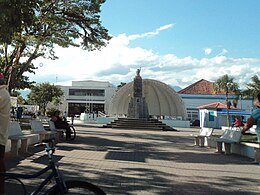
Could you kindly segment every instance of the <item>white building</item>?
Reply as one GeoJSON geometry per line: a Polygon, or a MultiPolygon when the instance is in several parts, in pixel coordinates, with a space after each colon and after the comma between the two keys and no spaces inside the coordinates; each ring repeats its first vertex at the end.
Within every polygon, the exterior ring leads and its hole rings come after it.
{"type": "MultiPolygon", "coordinates": [[[[203,79],[193,84],[178,92],[176,92],[168,86],[158,81],[148,79],[144,79],[144,91],[148,104],[150,104],[150,113],[155,115],[174,116],[182,116],[182,119],[192,121],[196,119],[200,120],[199,107],[200,106],[217,102],[225,103],[226,99],[225,95],[221,94],[213,95],[213,83],[203,79]],[[172,114],[171,110],[173,110],[177,113],[172,114]],[[185,113],[182,109],[185,108],[185,113]],[[161,106],[154,106],[159,104],[161,106]],[[152,85],[148,84],[152,82],[152,85]],[[180,102],[177,105],[176,102],[180,102]]],[[[89,80],[87,81],[73,81],[71,86],[59,86],[64,92],[64,99],[63,103],[60,107],[60,111],[66,112],[70,117],[70,114],[75,114],[79,115],[84,112],[91,113],[96,113],[99,111],[112,116],[116,114],[121,115],[125,115],[129,101],[129,96],[131,93],[131,83],[126,84],[126,85],[118,90],[110,82],[94,81],[89,80]]],[[[237,108],[247,112],[251,112],[253,108],[252,103],[252,98],[238,100],[237,104],[237,108]]],[[[229,95],[230,102],[237,98],[235,95],[229,95]]]]}
{"type": "Polygon", "coordinates": [[[72,81],[72,86],[57,86],[60,87],[64,92],[64,100],[62,104],[61,106],[60,104],[60,110],[67,113],[68,116],[72,115],[70,114],[79,115],[84,112],[91,113],[99,113],[97,112],[107,113],[109,107],[109,103],[112,97],[116,90],[116,86],[115,88],[110,82],[98,81],[86,80],[88,81],[72,81]]]}
{"type": "MultiPolygon", "coordinates": [[[[185,104],[187,111],[188,116],[188,120],[192,121],[198,119],[200,119],[199,113],[199,109],[198,107],[203,105],[210,104],[217,102],[227,103],[226,102],[226,98],[225,94],[214,94],[213,85],[213,83],[203,79],[200,80],[183,89],[179,91],[178,92],[185,104]]],[[[241,99],[238,99],[236,108],[247,112],[252,112],[253,106],[253,99],[251,98],[245,98],[241,99]]],[[[238,97],[235,95],[229,94],[228,97],[230,102],[232,103],[238,97]]]]}

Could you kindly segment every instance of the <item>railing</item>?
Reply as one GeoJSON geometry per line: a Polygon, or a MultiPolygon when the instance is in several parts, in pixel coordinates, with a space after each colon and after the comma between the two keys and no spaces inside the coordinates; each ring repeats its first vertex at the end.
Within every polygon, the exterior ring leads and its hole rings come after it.
{"type": "Polygon", "coordinates": [[[106,117],[106,114],[100,111],[98,111],[98,117],[106,117]]]}

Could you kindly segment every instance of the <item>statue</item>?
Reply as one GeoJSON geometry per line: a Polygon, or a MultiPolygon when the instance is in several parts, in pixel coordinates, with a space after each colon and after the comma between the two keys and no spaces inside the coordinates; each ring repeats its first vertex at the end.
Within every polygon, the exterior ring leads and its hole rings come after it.
{"type": "Polygon", "coordinates": [[[130,118],[136,118],[143,119],[147,120],[149,118],[149,114],[147,104],[145,100],[145,97],[143,97],[142,92],[142,78],[140,75],[141,68],[139,69],[137,69],[133,84],[133,95],[130,100],[128,107],[128,112],[127,117],[130,118]]]}
{"type": "Polygon", "coordinates": [[[140,76],[140,74],[141,68],[139,69],[137,69],[136,74],[136,76],[140,76]]]}
{"type": "Polygon", "coordinates": [[[142,77],[140,75],[141,68],[139,69],[137,69],[136,73],[136,77],[134,79],[134,97],[142,97],[142,77]]]}

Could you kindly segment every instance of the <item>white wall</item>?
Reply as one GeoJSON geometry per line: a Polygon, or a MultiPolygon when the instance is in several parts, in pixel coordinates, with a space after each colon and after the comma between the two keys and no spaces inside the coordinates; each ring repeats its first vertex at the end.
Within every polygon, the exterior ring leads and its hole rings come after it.
{"type": "MultiPolygon", "coordinates": [[[[220,102],[225,103],[226,99],[225,95],[212,95],[194,94],[180,94],[180,95],[185,103],[187,109],[190,108],[196,108],[199,106],[206,105],[204,104],[209,104],[217,102],[220,102]]],[[[244,110],[248,112],[251,112],[252,110],[252,100],[250,99],[242,99],[242,101],[239,100],[238,103],[237,107],[244,110]]],[[[229,98],[231,102],[236,97],[230,95],[229,98]]]]}

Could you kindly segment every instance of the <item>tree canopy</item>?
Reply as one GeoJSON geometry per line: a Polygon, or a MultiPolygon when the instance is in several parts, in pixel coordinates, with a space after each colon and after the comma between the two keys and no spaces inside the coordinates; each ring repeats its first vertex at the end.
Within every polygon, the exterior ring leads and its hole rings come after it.
{"type": "Polygon", "coordinates": [[[214,84],[214,89],[216,93],[223,93],[227,95],[227,94],[232,93],[233,93],[233,94],[238,92],[239,91],[239,87],[238,83],[234,81],[234,78],[226,74],[222,76],[219,79],[218,78],[214,84]]]}
{"type": "Polygon", "coordinates": [[[63,95],[63,91],[58,87],[54,85],[52,85],[48,83],[40,83],[42,84],[37,84],[31,88],[31,92],[28,95],[28,101],[29,103],[39,105],[40,109],[43,114],[45,114],[47,105],[51,102],[56,105],[59,105],[61,102],[61,98],[63,95]]]}
{"type": "Polygon", "coordinates": [[[230,125],[230,119],[228,109],[230,108],[231,104],[228,98],[228,95],[231,93],[238,93],[239,91],[239,87],[237,82],[235,82],[233,77],[227,75],[227,74],[222,76],[218,79],[216,81],[214,84],[214,88],[215,92],[220,93],[225,93],[226,97],[227,113],[227,123],[229,127],[230,125]]]}
{"type": "Polygon", "coordinates": [[[100,15],[101,7],[105,0],[32,0],[2,0],[0,4],[0,25],[1,29],[0,36],[0,71],[4,73],[8,79],[9,92],[15,89],[23,89],[32,86],[33,82],[30,82],[28,77],[22,75],[26,72],[34,73],[34,71],[37,67],[32,62],[39,57],[43,57],[53,59],[57,59],[55,52],[55,46],[67,47],[71,46],[80,47],[88,51],[95,50],[107,45],[111,37],[108,33],[107,29],[101,25],[100,15]]]}
{"type": "Polygon", "coordinates": [[[246,88],[243,92],[243,95],[248,96],[256,97],[259,92],[260,94],[260,77],[259,77],[260,75],[258,74],[257,74],[252,77],[251,78],[251,82],[247,84],[246,88]]]}

